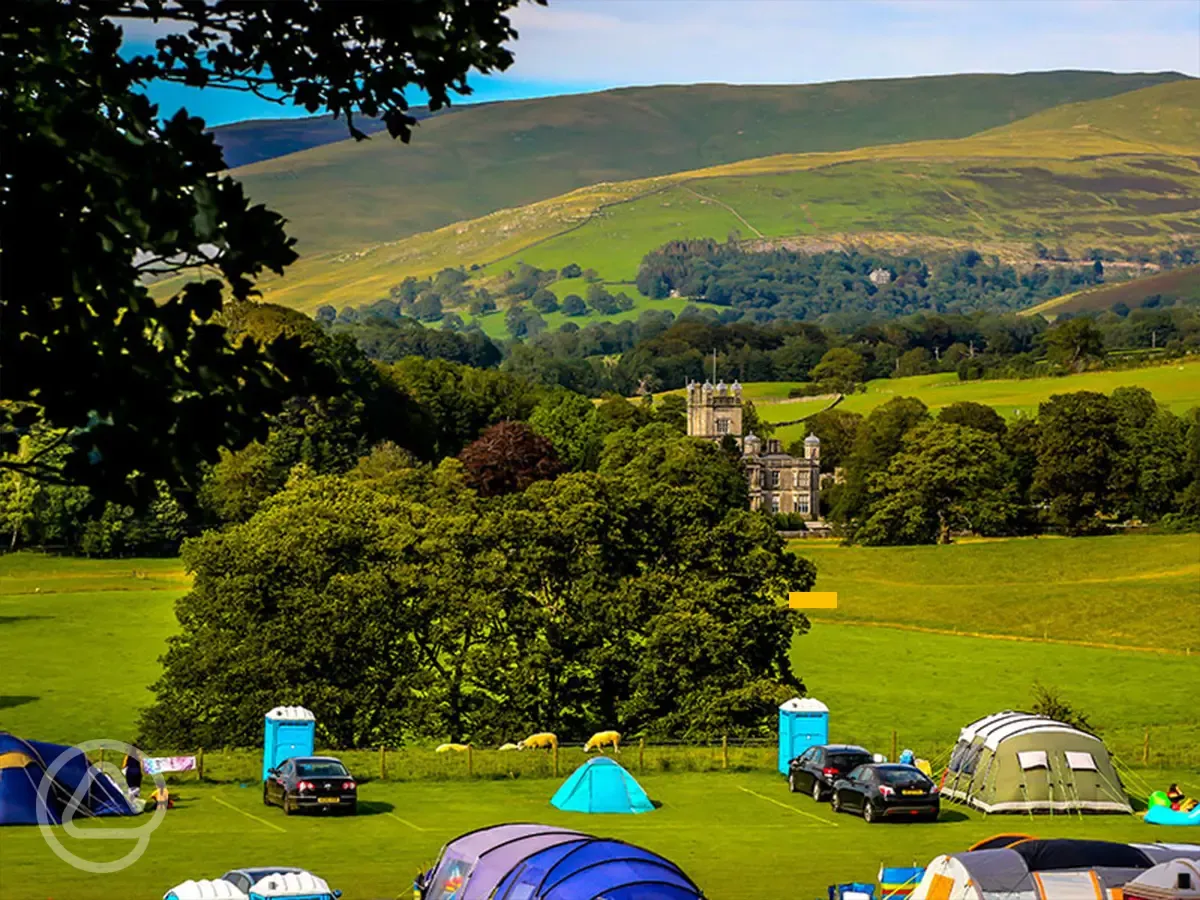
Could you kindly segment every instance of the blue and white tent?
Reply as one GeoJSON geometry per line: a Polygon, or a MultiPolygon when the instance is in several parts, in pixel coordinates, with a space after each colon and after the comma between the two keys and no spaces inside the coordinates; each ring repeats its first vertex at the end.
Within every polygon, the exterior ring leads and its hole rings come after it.
{"type": "Polygon", "coordinates": [[[47,824],[61,824],[64,810],[71,805],[74,817],[133,815],[134,811],[118,786],[89,761],[84,753],[73,747],[22,739],[6,732],[0,732],[0,825],[39,825],[39,806],[47,824]],[[47,779],[46,772],[57,764],[54,779],[47,779]],[[45,802],[38,798],[40,789],[45,802]]]}

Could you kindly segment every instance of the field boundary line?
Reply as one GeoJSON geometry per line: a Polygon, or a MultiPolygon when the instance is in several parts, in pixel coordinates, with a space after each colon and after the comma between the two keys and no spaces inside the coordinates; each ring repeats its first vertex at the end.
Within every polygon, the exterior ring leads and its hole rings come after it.
{"type": "Polygon", "coordinates": [[[401,817],[400,817],[393,812],[389,810],[385,814],[413,829],[419,832],[424,832],[428,829],[416,825],[401,817]]]}
{"type": "Polygon", "coordinates": [[[942,635],[1020,642],[1052,644],[1099,649],[1116,650],[1186,657],[1192,656],[1189,650],[1147,647],[1099,642],[1076,641],[1056,638],[1040,638],[1032,636],[999,634],[937,628],[908,624],[865,620],[824,618],[810,616],[810,621],[821,624],[884,628],[942,635]]]}
{"type": "Polygon", "coordinates": [[[287,833],[285,829],[260,817],[245,811],[231,804],[219,797],[214,796],[210,799],[242,815],[281,833],[287,833]]]}
{"type": "Polygon", "coordinates": [[[796,807],[767,796],[739,784],[739,789],[754,796],[800,815],[813,819],[825,826],[835,827],[839,827],[837,822],[830,821],[814,814],[806,812],[796,807]]]}

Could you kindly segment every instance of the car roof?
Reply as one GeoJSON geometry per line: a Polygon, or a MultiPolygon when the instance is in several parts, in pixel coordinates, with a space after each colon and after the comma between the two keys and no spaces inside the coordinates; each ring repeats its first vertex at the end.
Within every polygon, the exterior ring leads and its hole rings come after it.
{"type": "Polygon", "coordinates": [[[867,767],[882,771],[897,771],[916,772],[923,775],[925,774],[919,769],[912,765],[895,763],[883,763],[881,764],[873,764],[867,767]]]}
{"type": "Polygon", "coordinates": [[[870,752],[861,746],[840,744],[828,744],[823,746],[824,749],[835,752],[849,752],[860,753],[870,755],[870,752]]]}
{"type": "Polygon", "coordinates": [[[333,762],[344,765],[340,759],[328,756],[306,756],[304,757],[293,757],[290,761],[297,763],[329,762],[333,762]]]}

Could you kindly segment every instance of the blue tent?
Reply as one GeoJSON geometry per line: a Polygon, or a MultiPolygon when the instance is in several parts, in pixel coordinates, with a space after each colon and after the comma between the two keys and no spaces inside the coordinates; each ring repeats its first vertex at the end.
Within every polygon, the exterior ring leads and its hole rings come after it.
{"type": "Polygon", "coordinates": [[[562,828],[528,823],[518,823],[493,826],[462,835],[445,846],[435,867],[420,877],[414,887],[424,900],[601,900],[703,900],[703,893],[674,863],[645,849],[613,839],[605,839],[562,828]]]}
{"type": "Polygon", "coordinates": [[[39,791],[46,777],[46,770],[57,762],[61,762],[53,780],[45,786],[44,817],[49,824],[61,824],[63,811],[71,805],[75,816],[133,815],[133,810],[117,786],[87,760],[86,756],[76,748],[18,738],[6,732],[0,732],[0,825],[38,824],[39,791]]]}
{"type": "Polygon", "coordinates": [[[574,772],[563,784],[552,798],[551,805],[565,811],[592,813],[643,813],[655,809],[645,792],[629,772],[612,759],[605,757],[599,757],[590,760],[574,772]]]}

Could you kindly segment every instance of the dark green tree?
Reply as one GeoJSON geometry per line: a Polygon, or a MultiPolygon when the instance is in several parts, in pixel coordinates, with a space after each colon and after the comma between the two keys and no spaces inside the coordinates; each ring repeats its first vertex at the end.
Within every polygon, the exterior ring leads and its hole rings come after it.
{"type": "Polygon", "coordinates": [[[1121,450],[1117,428],[1117,416],[1109,397],[1095,392],[1076,392],[1053,396],[1039,407],[1036,453],[1037,459],[1031,487],[1032,499],[1046,502],[1048,520],[1070,534],[1081,534],[1101,530],[1100,514],[1108,507],[1110,481],[1121,450]]]}

